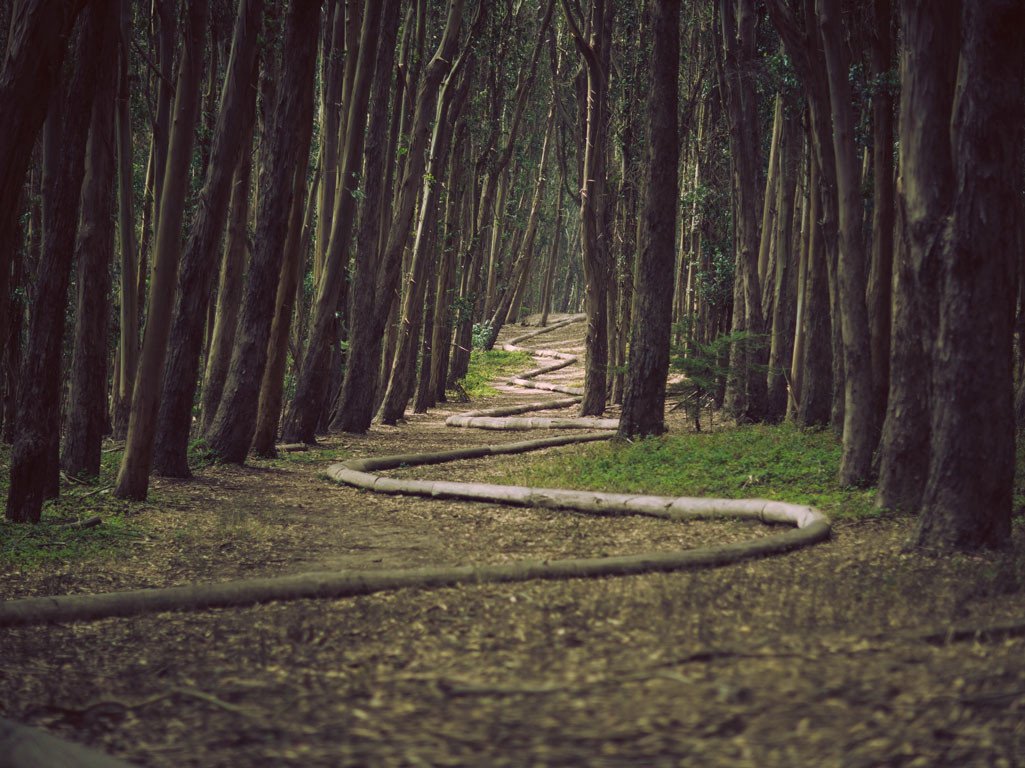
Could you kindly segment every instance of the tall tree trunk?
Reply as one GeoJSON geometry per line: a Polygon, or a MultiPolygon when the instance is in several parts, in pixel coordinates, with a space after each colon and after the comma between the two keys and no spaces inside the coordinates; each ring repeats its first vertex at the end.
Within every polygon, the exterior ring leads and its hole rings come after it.
{"type": "Polygon", "coordinates": [[[285,21],[283,70],[270,132],[266,166],[261,168],[259,208],[253,254],[246,279],[231,361],[219,406],[207,436],[210,448],[222,461],[242,463],[248,454],[255,431],[259,392],[267,359],[267,342],[272,324],[277,282],[280,274],[299,147],[292,133],[302,113],[307,81],[313,77],[316,63],[317,29],[320,19],[320,1],[291,0],[285,21]]]}
{"type": "MultiPolygon", "coordinates": [[[[419,224],[414,240],[408,282],[404,295],[396,345],[396,354],[388,380],[380,412],[381,421],[393,425],[401,418],[412,394],[411,372],[416,361],[416,340],[419,335],[427,277],[427,261],[436,257],[432,246],[437,238],[438,202],[438,186],[435,180],[441,176],[447,162],[452,138],[451,124],[457,118],[469,87],[469,80],[464,77],[457,87],[455,79],[459,74],[450,64],[459,41],[459,18],[454,14],[449,16],[450,22],[455,18],[454,27],[446,27],[445,36],[425,74],[424,84],[433,83],[436,68],[441,67],[439,79],[444,77],[444,85],[439,82],[432,103],[425,102],[417,93],[417,111],[414,123],[414,140],[421,121],[421,107],[435,111],[435,128],[430,140],[429,163],[422,189],[419,224]]],[[[427,126],[425,121],[422,129],[425,134],[427,126]]],[[[466,59],[460,55],[458,63],[466,59]]]]}
{"type": "MultiPolygon", "coordinates": [[[[1012,344],[1019,254],[1016,225],[1024,214],[1021,195],[1025,77],[1025,5],[1019,0],[972,0],[964,3],[961,55],[950,128],[955,183],[952,227],[943,242],[939,326],[933,351],[930,461],[915,544],[930,549],[997,547],[1010,544],[1015,465],[1015,431],[1013,408],[1012,344]]],[[[931,129],[945,135],[946,120],[931,129]]]]}
{"type": "Polygon", "coordinates": [[[805,427],[829,425],[830,420],[833,386],[832,324],[830,310],[827,254],[819,215],[822,205],[819,162],[809,142],[808,222],[806,292],[803,316],[804,328],[804,342],[801,366],[802,378],[796,413],[796,424],[805,427]]]}
{"type": "Polygon", "coordinates": [[[893,55],[892,9],[891,0],[874,0],[874,26],[870,51],[870,71],[875,83],[871,101],[873,138],[872,155],[873,188],[871,262],[866,296],[870,327],[872,372],[876,406],[880,414],[885,414],[889,382],[893,258],[895,217],[893,91],[889,81],[893,55]]]}
{"type": "Polygon", "coordinates": [[[765,416],[766,381],[761,369],[767,359],[767,351],[758,337],[765,332],[758,270],[759,234],[757,99],[753,76],[756,52],[756,17],[753,0],[721,0],[720,9],[725,59],[726,79],[736,206],[737,270],[735,279],[740,282],[740,291],[735,296],[733,331],[754,334],[751,338],[733,345],[730,357],[730,375],[736,394],[731,398],[739,422],[758,422],[765,416]]]}
{"type": "MultiPolygon", "coordinates": [[[[85,13],[75,47],[74,67],[57,109],[48,116],[60,138],[61,152],[50,179],[43,180],[50,203],[45,210],[42,251],[31,298],[28,335],[17,402],[16,433],[12,451],[6,517],[15,522],[38,522],[49,482],[56,473],[58,457],[54,451],[60,404],[61,361],[60,350],[64,333],[68,287],[78,221],[86,146],[93,100],[99,74],[98,62],[94,55],[96,40],[111,23],[109,3],[95,2],[85,13]]],[[[15,31],[15,46],[22,30],[15,31]]]]}
{"type": "Polygon", "coordinates": [[[252,123],[241,141],[241,154],[233,178],[229,218],[218,283],[217,302],[209,352],[203,379],[201,403],[201,430],[206,435],[217,409],[230,363],[236,330],[246,265],[250,248],[248,228],[252,189],[253,145],[253,127],[252,123]]]}
{"type": "MultiPolygon", "coordinates": [[[[372,418],[384,320],[383,307],[376,305],[379,279],[387,280],[389,270],[380,263],[382,219],[389,194],[390,145],[388,108],[399,16],[399,3],[395,0],[388,0],[382,14],[380,42],[377,53],[372,104],[369,111],[365,165],[366,169],[365,199],[357,240],[351,307],[348,358],[330,429],[361,433],[369,428],[372,418]]],[[[396,279],[399,270],[393,269],[393,274],[396,279]]],[[[390,300],[392,287],[386,294],[390,300]]]]}
{"type": "MultiPolygon", "coordinates": [[[[274,316],[268,342],[268,362],[261,385],[256,429],[252,447],[256,454],[265,457],[276,456],[275,442],[277,437],[284,391],[284,379],[290,326],[304,262],[304,231],[303,222],[308,186],[308,171],[306,162],[300,162],[296,169],[288,233],[285,242],[285,255],[276,295],[274,316]]],[[[304,160],[309,157],[313,124],[313,82],[306,85],[310,92],[305,103],[306,109],[296,127],[300,158],[304,160]]]]}
{"type": "Polygon", "coordinates": [[[190,0],[184,46],[178,74],[172,134],[168,151],[169,157],[161,194],[146,326],[133,395],[128,435],[114,495],[120,498],[144,500],[147,496],[160,396],[172,316],[172,305],[181,253],[181,234],[198,114],[200,86],[203,70],[203,48],[209,13],[208,0],[190,0]]]}
{"type": "Polygon", "coordinates": [[[840,469],[840,483],[845,486],[862,486],[872,480],[872,459],[879,435],[879,411],[876,406],[873,387],[867,307],[865,301],[867,273],[862,226],[863,218],[857,153],[854,134],[855,124],[849,80],[849,62],[842,32],[839,0],[816,0],[828,74],[833,127],[833,145],[836,163],[840,236],[838,279],[841,313],[840,321],[844,346],[845,396],[843,446],[840,469]]]}
{"type": "Polygon", "coordinates": [[[347,270],[350,244],[355,225],[359,168],[362,158],[369,101],[381,28],[382,5],[374,3],[368,8],[363,21],[358,63],[355,68],[355,79],[348,106],[346,136],[341,161],[341,189],[337,196],[329,247],[321,281],[318,289],[309,341],[293,397],[282,423],[282,438],[287,442],[312,442],[329,394],[332,353],[336,337],[336,318],[347,270]]]}
{"type": "Polygon", "coordinates": [[[582,57],[586,73],[586,111],[584,151],[581,186],[580,226],[586,316],[584,393],[580,411],[583,416],[599,415],[605,411],[607,388],[608,349],[608,323],[607,284],[612,276],[607,234],[603,229],[605,219],[607,146],[609,114],[608,76],[613,8],[609,0],[591,0],[589,27],[586,37],[582,27],[583,19],[577,19],[567,0],[562,1],[573,38],[582,57]]]}
{"type": "Polygon", "coordinates": [[[787,412],[787,389],[792,377],[793,346],[795,333],[799,259],[792,250],[795,201],[800,154],[800,126],[793,115],[781,115],[782,129],[780,152],[780,176],[777,190],[776,217],[776,245],[774,285],[772,307],[772,326],[767,387],[767,420],[780,422],[787,412]]]}
{"type": "Polygon", "coordinates": [[[628,367],[622,413],[618,433],[620,437],[661,434],[665,431],[664,406],[672,317],[673,281],[668,277],[674,274],[679,154],[678,129],[679,25],[680,0],[657,0],[653,8],[653,38],[649,111],[651,152],[645,197],[643,246],[638,258],[628,367]]]}
{"type": "Polygon", "coordinates": [[[901,3],[902,35],[900,115],[900,217],[903,222],[903,241],[897,253],[888,407],[881,440],[878,503],[887,508],[911,512],[919,510],[928,473],[931,435],[930,415],[933,397],[951,394],[932,392],[931,352],[938,322],[938,301],[943,254],[941,244],[945,237],[955,180],[949,133],[936,127],[948,124],[953,104],[960,34],[959,0],[947,0],[942,3],[922,1],[901,3]]]}
{"type": "MultiPolygon", "coordinates": [[[[106,385],[108,365],[108,316],[110,311],[111,265],[113,254],[114,173],[115,169],[114,115],[118,73],[118,52],[115,42],[116,26],[111,25],[95,43],[99,52],[97,66],[98,85],[93,106],[81,202],[81,213],[75,250],[78,263],[78,292],[68,420],[61,462],[63,468],[69,475],[95,477],[99,474],[103,433],[106,425],[106,385]]],[[[120,2],[111,0],[107,24],[117,19],[120,2]]]]}
{"type": "Polygon", "coordinates": [[[171,330],[156,427],[153,467],[155,474],[174,477],[191,477],[187,456],[192,423],[192,411],[203,344],[203,334],[212,282],[217,263],[216,254],[223,238],[230,197],[230,187],[243,145],[242,138],[248,134],[255,119],[255,93],[258,43],[263,13],[263,0],[243,0],[239,8],[206,177],[181,263],[177,284],[177,299],[171,330]]]}
{"type": "Polygon", "coordinates": [[[135,213],[133,175],[133,149],[130,108],[131,92],[129,66],[131,5],[125,0],[121,0],[118,46],[119,62],[119,74],[116,129],[118,174],[118,227],[120,251],[119,316],[120,320],[117,383],[112,400],[112,415],[113,437],[123,440],[127,435],[129,415],[138,361],[139,343],[138,251],[135,230],[135,213]]]}
{"type": "MultiPolygon", "coordinates": [[[[0,295],[9,295],[11,264],[18,244],[15,240],[22,190],[36,138],[45,120],[51,91],[60,84],[60,74],[72,28],[85,1],[68,2],[64,0],[21,0],[9,35],[0,78],[0,133],[0,295]]],[[[7,318],[0,315],[0,330],[7,327],[7,318]]],[[[0,345],[5,343],[4,334],[0,333],[0,345]]],[[[4,350],[0,347],[0,360],[4,350]]]]}

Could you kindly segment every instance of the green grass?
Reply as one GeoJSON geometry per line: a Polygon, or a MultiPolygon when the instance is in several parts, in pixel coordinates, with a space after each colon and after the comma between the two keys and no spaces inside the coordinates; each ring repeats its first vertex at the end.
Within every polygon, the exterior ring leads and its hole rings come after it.
{"type": "Polygon", "coordinates": [[[875,517],[881,513],[873,503],[874,489],[842,489],[837,482],[841,445],[830,431],[804,431],[787,424],[777,426],[755,425],[709,433],[671,435],[632,442],[593,443],[577,447],[571,455],[535,457],[503,481],[542,487],[554,487],[673,496],[705,496],[729,498],[765,498],[813,505],[837,519],[875,517]]]}
{"type": "MultiPolygon", "coordinates": [[[[102,454],[100,476],[84,482],[62,482],[60,498],[44,503],[40,523],[36,525],[11,523],[4,519],[0,520],[0,565],[28,569],[83,561],[95,558],[112,556],[126,550],[132,542],[150,534],[149,528],[137,513],[142,505],[113,498],[113,488],[122,454],[119,450],[102,454]],[[71,528],[62,523],[94,517],[102,518],[101,526],[82,529],[71,528]]],[[[9,484],[10,448],[4,445],[0,450],[0,494],[6,499],[9,484]]],[[[159,501],[151,491],[150,503],[159,501]]]]}
{"type": "Polygon", "coordinates": [[[527,352],[511,352],[495,349],[488,351],[476,349],[472,351],[467,374],[459,383],[470,398],[491,396],[498,393],[490,384],[497,379],[530,369],[533,365],[533,357],[527,352]]]}

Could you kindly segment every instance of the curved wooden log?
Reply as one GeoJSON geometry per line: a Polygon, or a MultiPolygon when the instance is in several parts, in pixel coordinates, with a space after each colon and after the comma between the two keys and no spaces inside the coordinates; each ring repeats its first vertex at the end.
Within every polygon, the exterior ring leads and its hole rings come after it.
{"type": "MultiPolygon", "coordinates": [[[[758,499],[737,500],[622,494],[445,481],[414,480],[383,477],[380,472],[401,467],[428,465],[488,456],[519,453],[577,443],[609,439],[613,435],[606,431],[436,452],[361,458],[332,465],[327,474],[339,482],[376,492],[570,510],[599,515],[644,515],[672,521],[707,519],[743,519],[794,527],[789,531],[755,540],[697,549],[610,557],[518,562],[496,565],[395,569],[365,572],[318,572],[159,589],[135,590],[93,595],[72,595],[0,601],[0,627],[85,620],[177,610],[192,610],[311,598],[337,598],[410,588],[434,588],[466,584],[618,576],[714,567],[749,559],[783,553],[824,540],[830,536],[830,522],[820,511],[808,506],[758,499]]],[[[508,414],[573,405],[578,399],[574,398],[491,410],[508,414]]],[[[484,410],[449,419],[499,419],[484,410]]],[[[568,324],[564,322],[527,335],[534,336],[568,324]]],[[[543,383],[523,380],[540,388],[559,389],[543,383]]],[[[528,421],[566,422],[582,420],[524,419],[528,421]]],[[[590,419],[589,423],[613,421],[590,419]]]]}

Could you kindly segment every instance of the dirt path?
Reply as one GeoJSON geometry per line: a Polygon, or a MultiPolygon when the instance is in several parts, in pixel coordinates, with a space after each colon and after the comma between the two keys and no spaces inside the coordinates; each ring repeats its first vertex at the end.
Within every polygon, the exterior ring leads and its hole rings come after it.
{"type": "MultiPolygon", "coordinates": [[[[411,590],[340,601],[317,601],[0,631],[0,715],[106,750],[144,766],[339,765],[1016,765],[1025,760],[1025,643],[1014,635],[982,642],[928,643],[907,634],[949,623],[992,623],[1020,618],[1025,572],[1015,554],[937,561],[900,553],[910,522],[901,518],[837,526],[832,542],[790,555],[706,572],[560,582],[472,586],[426,592],[411,590]]],[[[153,503],[144,511],[155,533],[122,558],[43,573],[0,572],[0,596],[89,592],[334,568],[369,569],[635,552],[749,538],[763,528],[745,523],[668,524],[657,520],[593,518],[559,512],[374,495],[328,483],[320,474],[332,460],[503,441],[499,433],[443,428],[444,418],[467,407],[454,403],[395,427],[327,440],[325,450],[284,461],[205,469],[193,483],[159,482],[153,503]]],[[[460,479],[490,479],[501,473],[512,457],[444,467],[460,479]]],[[[509,389],[481,406],[539,400],[549,395],[509,389]]],[[[579,325],[546,338],[545,346],[580,347],[579,325]]],[[[579,371],[564,369],[563,380],[579,384],[579,371]]],[[[408,471],[423,478],[442,467],[408,471]]]]}

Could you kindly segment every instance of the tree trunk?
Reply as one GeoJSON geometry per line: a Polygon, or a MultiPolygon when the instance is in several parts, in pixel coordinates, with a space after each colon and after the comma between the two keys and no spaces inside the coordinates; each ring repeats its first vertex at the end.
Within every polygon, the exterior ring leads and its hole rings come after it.
{"type": "Polygon", "coordinates": [[[351,316],[347,365],[330,426],[333,430],[361,433],[369,428],[372,418],[385,315],[382,307],[376,305],[379,279],[387,280],[391,271],[396,279],[399,271],[386,269],[380,262],[382,219],[389,191],[388,177],[390,165],[389,96],[399,20],[399,3],[395,0],[388,0],[382,14],[381,35],[376,57],[373,98],[369,113],[365,159],[366,174],[365,197],[357,240],[353,289],[351,293],[351,316]]]}
{"type": "MultiPolygon", "coordinates": [[[[108,316],[110,311],[111,263],[113,255],[114,192],[114,115],[118,73],[118,52],[114,39],[117,27],[103,29],[103,40],[95,41],[99,55],[97,66],[98,85],[93,106],[82,193],[81,214],[75,251],[78,263],[78,292],[68,422],[61,462],[63,468],[71,477],[97,477],[100,471],[101,445],[106,423],[106,384],[108,365],[108,316]]],[[[108,23],[118,18],[120,2],[112,0],[108,23]]]]}
{"type": "Polygon", "coordinates": [[[653,38],[649,111],[651,152],[645,197],[643,246],[638,258],[628,367],[618,436],[657,435],[665,432],[664,407],[672,317],[673,281],[668,277],[674,274],[679,152],[678,131],[679,24],[680,0],[659,0],[654,4],[652,22],[653,38]]]}
{"type": "Polygon", "coordinates": [[[759,337],[765,331],[758,271],[759,233],[757,99],[753,76],[756,52],[756,17],[753,0],[721,0],[722,39],[725,49],[726,82],[736,206],[737,270],[735,279],[740,282],[740,291],[735,296],[733,331],[754,335],[732,346],[730,357],[731,386],[736,390],[733,396],[728,395],[739,422],[758,422],[765,416],[766,381],[761,367],[766,362],[767,352],[759,337]]]}
{"type": "Polygon", "coordinates": [[[252,148],[254,127],[251,123],[241,142],[242,151],[233,178],[226,242],[224,246],[217,293],[217,303],[208,359],[204,371],[201,402],[201,430],[206,435],[212,422],[221,398],[233,348],[247,259],[250,248],[248,227],[251,198],[253,157],[252,148]]]}
{"type": "Polygon", "coordinates": [[[845,394],[843,448],[840,470],[841,486],[863,486],[872,480],[872,460],[879,434],[879,411],[876,406],[873,387],[867,307],[865,302],[867,273],[862,228],[863,220],[858,162],[854,133],[855,126],[849,77],[849,62],[842,34],[839,0],[816,0],[828,74],[837,180],[840,239],[838,278],[841,313],[840,320],[844,349],[845,394]]]}
{"type": "Polygon", "coordinates": [[[873,193],[871,261],[866,297],[869,317],[874,398],[879,413],[885,416],[889,379],[895,207],[894,165],[893,90],[889,82],[893,44],[891,0],[874,0],[874,26],[870,51],[870,73],[876,83],[871,102],[873,139],[872,154],[873,193]]]}
{"type": "Polygon", "coordinates": [[[135,213],[133,181],[133,156],[130,106],[131,88],[129,66],[131,6],[127,1],[121,0],[118,47],[119,61],[119,74],[116,129],[118,174],[118,227],[120,251],[120,333],[118,351],[117,385],[112,400],[112,424],[114,439],[124,439],[127,435],[129,414],[138,362],[139,340],[138,251],[135,230],[135,213]]]}
{"type": "MultiPolygon", "coordinates": [[[[76,41],[74,68],[59,104],[61,108],[48,115],[60,140],[62,150],[52,177],[44,182],[49,200],[44,221],[43,244],[31,298],[28,335],[18,394],[14,444],[12,449],[6,515],[13,522],[38,522],[48,483],[57,470],[57,456],[53,451],[60,404],[61,361],[60,351],[64,333],[68,286],[77,228],[86,148],[93,99],[99,74],[98,62],[94,56],[96,40],[111,23],[109,3],[94,2],[87,11],[76,41]]],[[[14,34],[14,58],[8,57],[8,64],[16,61],[18,41],[30,31],[19,27],[14,34]]],[[[11,204],[18,210],[16,197],[11,204]]],[[[0,94],[8,89],[0,85],[0,94]]],[[[21,151],[30,154],[23,146],[21,151]]]]}
{"type": "MultiPolygon", "coordinates": [[[[32,155],[32,148],[45,119],[51,91],[59,86],[61,70],[67,48],[68,37],[85,1],[68,2],[64,0],[21,0],[8,38],[0,79],[0,132],[0,295],[9,295],[11,264],[17,244],[15,240],[23,185],[32,155]]],[[[6,329],[7,317],[0,317],[0,329],[6,329]]],[[[0,333],[0,345],[5,343],[5,334],[0,333]]],[[[4,347],[0,346],[0,360],[3,356],[4,347]]]]}
{"type": "Polygon", "coordinates": [[[203,48],[209,13],[208,0],[190,0],[184,45],[176,89],[174,121],[158,220],[146,326],[133,395],[129,429],[115,493],[118,498],[144,500],[147,494],[164,368],[171,323],[172,304],[181,253],[181,234],[198,114],[200,85],[203,71],[203,48]]]}
{"type": "MultiPolygon", "coordinates": [[[[948,239],[943,239],[939,325],[933,352],[930,463],[915,544],[928,549],[968,549],[1005,546],[1010,543],[1015,467],[1012,354],[1018,248],[1016,224],[1024,214],[1021,195],[1025,77],[1025,5],[1019,0],[972,0],[964,3],[961,54],[950,129],[955,182],[953,220],[948,239]]],[[[924,125],[945,136],[946,120],[939,125],[924,125]]]]}
{"type": "Polygon", "coordinates": [[[921,1],[902,3],[903,48],[901,61],[900,144],[901,188],[899,202],[904,234],[897,255],[888,405],[881,444],[877,503],[887,508],[909,512],[918,511],[928,474],[931,433],[930,415],[933,397],[951,394],[932,391],[931,351],[938,323],[941,263],[955,180],[949,133],[935,128],[950,121],[958,59],[960,24],[954,6],[960,6],[959,0],[939,3],[921,1]]]}
{"type": "Polygon", "coordinates": [[[181,263],[177,284],[177,300],[170,335],[157,421],[153,460],[154,473],[164,476],[191,477],[187,456],[192,423],[192,411],[203,344],[203,333],[218,248],[222,239],[228,212],[230,186],[243,144],[241,139],[250,132],[255,116],[255,91],[258,41],[263,13],[263,0],[244,0],[239,8],[206,177],[181,263]]]}
{"type": "Polygon", "coordinates": [[[293,397],[282,424],[282,436],[285,441],[312,443],[329,394],[332,355],[337,336],[336,319],[348,264],[349,249],[355,225],[360,164],[362,157],[371,86],[373,82],[383,7],[372,3],[364,17],[358,61],[346,117],[347,127],[341,162],[341,189],[337,196],[330,241],[322,278],[318,289],[309,341],[293,397]]]}
{"type": "Polygon", "coordinates": [[[285,22],[283,70],[270,132],[266,165],[261,170],[259,208],[253,254],[246,279],[232,356],[220,403],[208,434],[209,447],[222,461],[242,463],[248,454],[255,431],[259,392],[267,359],[267,341],[272,323],[277,284],[281,269],[299,147],[292,134],[303,110],[307,82],[313,77],[316,63],[316,32],[320,19],[320,3],[307,0],[291,0],[285,22]]]}
{"type": "Polygon", "coordinates": [[[802,378],[796,412],[796,423],[802,427],[825,426],[830,423],[833,386],[832,324],[830,306],[827,256],[819,215],[821,208],[820,170],[816,155],[809,142],[808,222],[806,290],[803,316],[804,330],[804,342],[801,366],[802,378]]]}
{"type": "Polygon", "coordinates": [[[567,0],[562,1],[569,25],[586,70],[586,112],[581,191],[580,226],[586,316],[584,393],[580,411],[582,416],[601,415],[605,410],[607,390],[608,344],[608,282],[612,277],[607,235],[603,228],[605,222],[607,145],[609,114],[608,76],[613,8],[609,0],[592,0],[587,38],[567,0]]]}
{"type": "Polygon", "coordinates": [[[285,256],[278,284],[274,315],[268,343],[268,362],[261,385],[256,429],[253,442],[253,451],[260,456],[273,458],[276,454],[275,443],[277,436],[283,398],[289,332],[304,261],[303,239],[304,233],[303,223],[308,184],[307,162],[310,152],[313,123],[313,82],[306,84],[310,92],[305,102],[305,109],[296,128],[300,162],[296,169],[288,233],[285,242],[285,256]]]}
{"type": "Polygon", "coordinates": [[[796,321],[799,257],[792,251],[794,217],[800,152],[800,126],[793,115],[781,115],[782,129],[780,152],[781,165],[776,204],[776,247],[774,285],[772,307],[772,326],[767,387],[767,419],[776,423],[786,416],[788,384],[793,380],[792,364],[796,321]]]}

